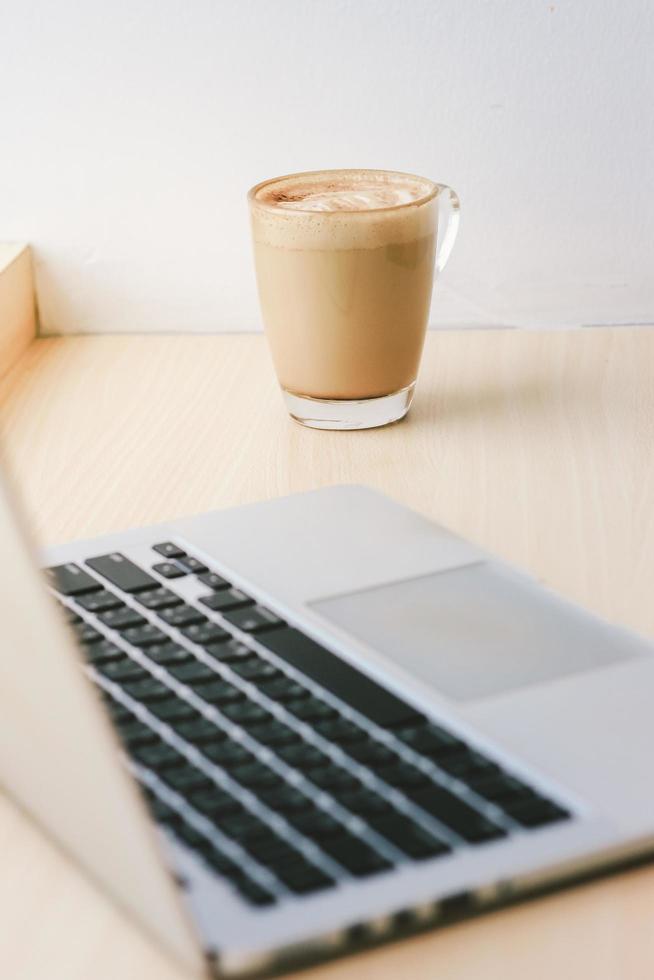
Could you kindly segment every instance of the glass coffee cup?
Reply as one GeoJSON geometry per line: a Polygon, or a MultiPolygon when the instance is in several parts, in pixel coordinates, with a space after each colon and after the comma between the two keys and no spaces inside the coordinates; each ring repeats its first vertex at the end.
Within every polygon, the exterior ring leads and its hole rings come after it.
{"type": "Polygon", "coordinates": [[[328,170],[277,177],[256,185],[249,193],[256,273],[264,324],[275,368],[290,416],[307,426],[324,429],[359,429],[384,425],[404,417],[411,405],[426,332],[434,276],[443,269],[451,251],[458,227],[459,199],[451,188],[411,174],[377,170],[328,170]]]}

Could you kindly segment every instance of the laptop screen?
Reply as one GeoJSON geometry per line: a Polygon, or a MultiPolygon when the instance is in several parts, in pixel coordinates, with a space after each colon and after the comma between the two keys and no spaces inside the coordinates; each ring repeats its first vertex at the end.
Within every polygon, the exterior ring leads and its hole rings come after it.
{"type": "Polygon", "coordinates": [[[0,614],[3,634],[0,650],[0,783],[75,860],[187,967],[199,972],[203,958],[184,914],[173,881],[162,861],[155,835],[137,790],[118,756],[118,744],[100,701],[83,673],[78,652],[44,586],[42,577],[32,560],[9,491],[6,476],[0,471],[0,614]]]}

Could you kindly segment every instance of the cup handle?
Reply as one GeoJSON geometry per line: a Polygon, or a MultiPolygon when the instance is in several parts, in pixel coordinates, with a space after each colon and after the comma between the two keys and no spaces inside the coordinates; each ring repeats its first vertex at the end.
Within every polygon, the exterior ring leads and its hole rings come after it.
{"type": "Polygon", "coordinates": [[[438,190],[438,231],[436,253],[435,271],[438,275],[444,268],[450,256],[458,232],[460,213],[460,199],[454,190],[445,184],[437,184],[438,190]]]}

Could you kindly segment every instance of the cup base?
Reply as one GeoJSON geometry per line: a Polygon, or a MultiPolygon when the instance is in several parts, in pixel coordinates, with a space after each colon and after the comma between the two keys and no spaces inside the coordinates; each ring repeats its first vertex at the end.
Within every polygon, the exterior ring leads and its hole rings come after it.
{"type": "Polygon", "coordinates": [[[324,399],[305,396],[283,390],[285,401],[290,415],[294,420],[307,427],[326,430],[352,430],[372,428],[387,425],[404,417],[410,409],[416,382],[388,395],[357,400],[341,399],[324,399]]]}

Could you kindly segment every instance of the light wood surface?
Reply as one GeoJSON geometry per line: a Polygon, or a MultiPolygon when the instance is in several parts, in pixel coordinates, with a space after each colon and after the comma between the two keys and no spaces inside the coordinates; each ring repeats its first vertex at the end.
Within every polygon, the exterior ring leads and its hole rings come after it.
{"type": "MultiPolygon", "coordinates": [[[[545,332],[490,331],[430,334],[414,409],[406,421],[384,429],[358,433],[324,433],[301,428],[285,416],[262,337],[97,337],[37,340],[0,384],[0,439],[41,543],[51,543],[337,482],[362,482],[373,485],[530,570],[561,592],[606,616],[654,636],[653,574],[654,570],[654,330],[619,328],[545,332]]],[[[645,980],[654,976],[654,869],[645,868],[310,971],[311,980],[390,980],[402,975],[409,980],[538,980],[555,977],[601,980],[645,980]]],[[[8,800],[0,801],[0,976],[13,980],[182,980],[178,974],[33,828],[8,800]]]]}
{"type": "Polygon", "coordinates": [[[36,335],[36,309],[34,296],[31,252],[28,246],[21,244],[0,243],[0,377],[8,371],[17,361],[36,335]]]}

